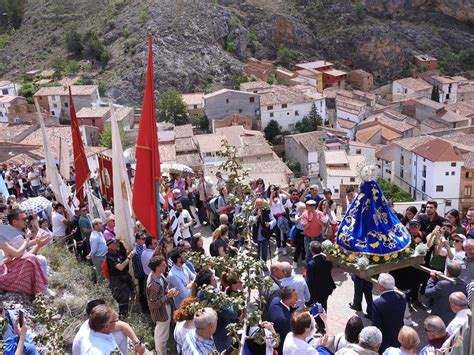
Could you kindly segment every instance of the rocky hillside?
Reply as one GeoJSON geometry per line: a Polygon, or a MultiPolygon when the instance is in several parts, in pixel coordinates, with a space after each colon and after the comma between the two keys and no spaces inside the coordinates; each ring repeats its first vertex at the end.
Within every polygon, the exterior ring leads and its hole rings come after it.
{"type": "Polygon", "coordinates": [[[6,68],[7,76],[19,76],[27,70],[48,67],[56,57],[68,58],[64,38],[65,31],[71,28],[83,33],[87,30],[94,30],[103,41],[112,57],[103,70],[93,73],[96,79],[106,80],[108,89],[107,94],[121,103],[135,104],[140,102],[144,83],[146,32],[151,31],[154,35],[156,89],[161,92],[173,86],[182,91],[207,90],[221,86],[234,86],[248,56],[278,60],[278,52],[295,62],[322,58],[333,61],[344,67],[362,68],[375,74],[378,81],[383,82],[405,75],[412,66],[410,62],[413,54],[427,52],[440,57],[474,47],[474,4],[468,0],[363,0],[356,1],[334,0],[162,0],[158,1],[146,0],[27,0],[21,27],[13,33],[12,38],[0,52],[0,61],[6,68]]]}

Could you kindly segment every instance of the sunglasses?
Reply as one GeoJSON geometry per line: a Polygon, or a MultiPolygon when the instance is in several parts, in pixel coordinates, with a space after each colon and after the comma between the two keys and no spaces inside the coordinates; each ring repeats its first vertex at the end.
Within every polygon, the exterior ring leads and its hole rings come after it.
{"type": "Polygon", "coordinates": [[[453,241],[456,243],[462,243],[463,241],[462,240],[454,239],[453,241]]]}

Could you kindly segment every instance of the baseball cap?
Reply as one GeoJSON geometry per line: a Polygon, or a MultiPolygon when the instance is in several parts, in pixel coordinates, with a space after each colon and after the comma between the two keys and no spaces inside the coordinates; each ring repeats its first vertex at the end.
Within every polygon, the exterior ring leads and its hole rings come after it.
{"type": "Polygon", "coordinates": [[[408,224],[410,227],[414,227],[421,226],[421,222],[420,224],[419,220],[415,219],[413,219],[409,221],[408,224]]]}
{"type": "Polygon", "coordinates": [[[462,234],[455,233],[451,235],[452,238],[459,237],[457,238],[464,240],[462,241],[466,240],[466,236],[462,234]]]}
{"type": "Polygon", "coordinates": [[[311,184],[310,189],[317,190],[319,191],[319,189],[318,185],[312,185],[311,184]]]}
{"type": "Polygon", "coordinates": [[[312,200],[308,200],[307,202],[306,200],[306,205],[309,206],[316,206],[316,201],[312,200]]]}

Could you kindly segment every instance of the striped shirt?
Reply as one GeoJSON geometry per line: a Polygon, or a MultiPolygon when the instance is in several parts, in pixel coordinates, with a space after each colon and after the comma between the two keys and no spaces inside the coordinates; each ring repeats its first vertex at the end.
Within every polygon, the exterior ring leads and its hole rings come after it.
{"type": "Polygon", "coordinates": [[[182,353],[184,355],[199,355],[218,354],[216,347],[212,338],[204,338],[197,335],[194,329],[187,334],[183,344],[182,353]]]}
{"type": "Polygon", "coordinates": [[[143,245],[139,245],[135,244],[135,248],[136,252],[135,256],[132,259],[132,265],[134,274],[136,278],[142,278],[146,276],[146,275],[143,268],[141,260],[141,256],[145,248],[145,246],[143,245]]]}

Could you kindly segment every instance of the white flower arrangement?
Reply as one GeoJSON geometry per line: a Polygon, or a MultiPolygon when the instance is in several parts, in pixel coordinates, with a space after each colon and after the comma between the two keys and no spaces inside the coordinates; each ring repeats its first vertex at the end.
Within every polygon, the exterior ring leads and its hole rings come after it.
{"type": "Polygon", "coordinates": [[[357,258],[357,260],[356,265],[358,269],[365,269],[369,266],[370,262],[368,258],[365,256],[361,256],[357,258]]]}
{"type": "Polygon", "coordinates": [[[416,247],[415,249],[414,256],[424,256],[426,255],[428,251],[428,247],[425,245],[427,244],[419,243],[416,247]]]}
{"type": "Polygon", "coordinates": [[[330,252],[334,246],[332,242],[329,240],[324,240],[321,245],[323,253],[327,253],[326,254],[330,252]]]}

